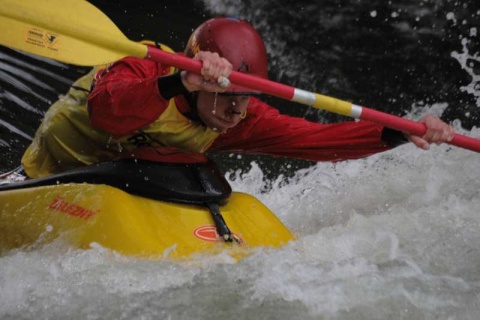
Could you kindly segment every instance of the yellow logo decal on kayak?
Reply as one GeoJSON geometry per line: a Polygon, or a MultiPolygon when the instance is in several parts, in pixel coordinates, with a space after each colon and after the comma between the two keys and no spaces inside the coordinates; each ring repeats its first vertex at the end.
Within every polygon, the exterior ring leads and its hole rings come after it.
{"type": "MultiPolygon", "coordinates": [[[[211,242],[223,242],[223,241],[220,237],[215,226],[211,225],[204,225],[206,226],[201,226],[196,228],[193,233],[194,233],[194,236],[201,240],[211,242]]],[[[234,236],[242,242],[244,241],[237,234],[233,233],[234,236]]]]}
{"type": "Polygon", "coordinates": [[[50,209],[62,213],[83,219],[88,220],[92,216],[98,212],[97,210],[93,210],[82,207],[82,206],[67,202],[66,200],[59,196],[58,196],[48,205],[48,209],[50,209]]]}

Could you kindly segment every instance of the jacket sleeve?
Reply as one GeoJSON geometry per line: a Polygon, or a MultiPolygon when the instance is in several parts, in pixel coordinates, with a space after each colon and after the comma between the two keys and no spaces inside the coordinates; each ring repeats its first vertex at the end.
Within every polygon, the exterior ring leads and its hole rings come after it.
{"type": "Polygon", "coordinates": [[[168,101],[162,95],[158,86],[158,78],[169,73],[171,68],[164,68],[156,62],[130,57],[117,62],[100,72],[96,77],[94,87],[88,98],[88,110],[92,125],[111,133],[116,136],[122,136],[137,130],[155,121],[168,106],[168,101]]]}
{"type": "Polygon", "coordinates": [[[337,161],[361,158],[376,153],[388,150],[393,147],[386,144],[382,139],[383,126],[363,121],[332,124],[323,124],[311,122],[304,119],[280,114],[277,110],[252,97],[247,116],[239,125],[218,138],[209,150],[232,151],[273,155],[317,161],[337,161]]]}

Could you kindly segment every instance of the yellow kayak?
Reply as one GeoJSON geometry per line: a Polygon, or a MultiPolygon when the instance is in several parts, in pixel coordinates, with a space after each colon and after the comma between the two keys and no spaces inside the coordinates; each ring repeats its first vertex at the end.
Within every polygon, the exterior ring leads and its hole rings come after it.
{"type": "Polygon", "coordinates": [[[189,165],[169,165],[139,161],[126,160],[87,167],[47,178],[29,180],[0,187],[0,250],[4,252],[13,248],[37,246],[62,238],[74,247],[88,249],[95,243],[124,255],[155,259],[178,259],[191,258],[193,254],[214,254],[224,251],[228,252],[233,258],[238,259],[246,255],[255,247],[280,247],[295,238],[269,209],[253,196],[244,193],[232,192],[229,185],[213,163],[189,165]]]}

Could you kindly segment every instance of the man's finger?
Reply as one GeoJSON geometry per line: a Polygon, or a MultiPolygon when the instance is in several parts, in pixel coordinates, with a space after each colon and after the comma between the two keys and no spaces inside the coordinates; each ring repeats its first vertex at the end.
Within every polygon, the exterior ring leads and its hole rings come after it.
{"type": "Polygon", "coordinates": [[[411,135],[410,137],[409,135],[409,140],[413,143],[418,147],[424,150],[429,150],[430,148],[430,146],[428,142],[422,138],[417,136],[411,135]]]}
{"type": "Polygon", "coordinates": [[[222,88],[226,88],[230,86],[230,82],[229,79],[223,76],[220,76],[217,81],[218,85],[222,88]]]}

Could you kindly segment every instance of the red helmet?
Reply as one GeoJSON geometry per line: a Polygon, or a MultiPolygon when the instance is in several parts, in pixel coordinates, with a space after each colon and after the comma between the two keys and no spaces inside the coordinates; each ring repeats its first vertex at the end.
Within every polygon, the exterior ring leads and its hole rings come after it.
{"type": "MultiPolygon", "coordinates": [[[[245,21],[234,18],[219,17],[211,19],[203,23],[194,31],[190,37],[185,50],[186,57],[193,57],[200,51],[205,51],[216,52],[222,57],[228,60],[233,66],[233,70],[254,75],[266,79],[268,78],[267,56],[264,44],[262,38],[252,26],[245,21]]],[[[259,93],[247,88],[233,84],[227,89],[227,93],[241,94],[259,93]]]]}

